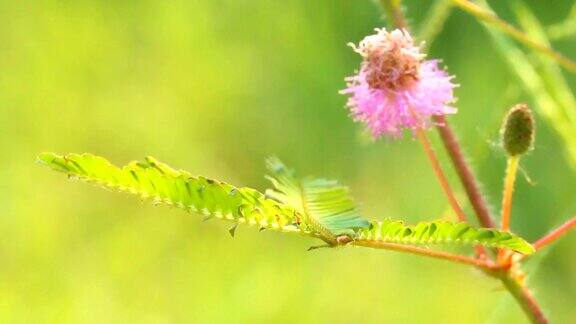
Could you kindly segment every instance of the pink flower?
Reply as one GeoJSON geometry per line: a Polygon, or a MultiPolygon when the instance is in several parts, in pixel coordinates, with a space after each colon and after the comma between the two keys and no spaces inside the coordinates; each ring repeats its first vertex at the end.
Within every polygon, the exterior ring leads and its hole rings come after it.
{"type": "Polygon", "coordinates": [[[383,133],[395,137],[401,137],[404,127],[412,130],[428,128],[431,124],[430,117],[436,115],[454,114],[457,110],[449,105],[455,101],[452,90],[457,86],[451,82],[452,77],[440,68],[438,60],[424,60],[425,55],[421,54],[418,47],[413,45],[413,41],[407,31],[397,29],[390,32],[383,29],[376,29],[376,34],[365,37],[357,46],[350,44],[363,58],[359,74],[347,78],[348,86],[340,93],[350,95],[347,105],[351,111],[354,120],[364,122],[370,130],[374,138],[379,138],[383,133]]]}

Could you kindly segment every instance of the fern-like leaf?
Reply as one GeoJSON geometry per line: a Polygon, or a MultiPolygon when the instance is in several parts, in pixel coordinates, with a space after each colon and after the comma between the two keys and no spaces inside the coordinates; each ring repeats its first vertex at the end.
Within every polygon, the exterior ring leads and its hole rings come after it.
{"type": "Polygon", "coordinates": [[[395,243],[415,245],[433,245],[437,244],[448,245],[462,244],[473,245],[480,245],[488,247],[506,248],[524,254],[532,254],[534,251],[534,247],[523,239],[511,233],[500,231],[495,229],[475,228],[465,223],[457,223],[440,221],[424,222],[411,226],[405,225],[402,221],[387,220],[372,223],[370,228],[358,231],[357,236],[357,241],[378,241],[390,243],[395,243]]]}
{"type": "Polygon", "coordinates": [[[535,250],[529,243],[514,234],[493,229],[477,229],[463,223],[431,222],[408,226],[399,221],[386,220],[370,222],[362,217],[348,193],[348,189],[334,181],[309,178],[300,180],[276,158],[271,158],[267,162],[273,176],[269,177],[276,189],[267,191],[265,195],[251,188],[238,188],[226,183],[201,177],[196,177],[185,171],[173,169],[149,156],[143,161],[134,161],[121,168],[114,166],[103,158],[89,154],[71,154],[63,156],[52,153],[43,153],[38,158],[40,162],[69,176],[110,189],[133,194],[157,204],[164,204],[241,224],[255,225],[261,228],[287,232],[294,232],[323,239],[331,246],[373,241],[419,245],[441,244],[446,245],[467,244],[510,249],[525,254],[530,254],[535,250]]]}
{"type": "Polygon", "coordinates": [[[351,198],[346,187],[339,185],[337,181],[312,178],[299,179],[294,176],[294,171],[286,167],[279,159],[272,157],[267,160],[267,165],[272,175],[268,178],[276,188],[265,191],[267,195],[297,210],[305,217],[305,221],[315,230],[321,234],[323,239],[329,243],[337,244],[337,236],[345,235],[354,238],[357,230],[370,227],[370,223],[360,215],[358,208],[351,198]]]}
{"type": "Polygon", "coordinates": [[[122,168],[116,167],[103,158],[89,154],[71,154],[63,156],[51,153],[43,153],[38,158],[40,162],[49,166],[53,169],[67,174],[71,177],[75,178],[117,191],[126,192],[137,195],[158,204],[165,204],[187,210],[201,213],[209,217],[215,217],[241,224],[255,225],[263,229],[269,229],[287,232],[298,232],[309,235],[316,236],[301,219],[298,211],[265,197],[262,193],[250,188],[237,188],[226,183],[201,177],[195,177],[185,171],[175,170],[151,157],[147,157],[144,162],[134,161],[122,168]]]}

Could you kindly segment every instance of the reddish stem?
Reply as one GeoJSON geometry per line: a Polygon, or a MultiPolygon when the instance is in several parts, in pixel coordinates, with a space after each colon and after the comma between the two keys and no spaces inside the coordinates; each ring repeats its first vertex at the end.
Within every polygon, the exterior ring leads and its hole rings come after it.
{"type": "Polygon", "coordinates": [[[565,234],[572,228],[576,227],[576,216],[566,222],[543,237],[538,240],[533,244],[536,250],[538,250],[548,245],[558,239],[565,234]]]}
{"type": "Polygon", "coordinates": [[[380,0],[382,6],[387,13],[387,16],[391,18],[391,24],[399,28],[405,29],[407,28],[407,24],[401,9],[401,0],[380,0]]]}
{"type": "Polygon", "coordinates": [[[419,127],[416,131],[417,138],[419,139],[428,158],[436,175],[439,182],[452,208],[461,222],[466,222],[466,217],[455,197],[452,189],[441,167],[436,155],[424,130],[419,127]]]}
{"type": "Polygon", "coordinates": [[[485,201],[477,181],[472,171],[463,154],[456,136],[453,130],[444,116],[435,116],[434,121],[438,124],[437,129],[459,177],[467,194],[469,200],[476,214],[479,221],[483,227],[494,228],[495,224],[491,217],[485,201]]]}
{"type": "Polygon", "coordinates": [[[349,244],[359,246],[383,249],[411,253],[438,259],[441,259],[458,263],[466,264],[485,269],[486,270],[498,270],[497,266],[488,260],[480,259],[438,251],[407,245],[373,240],[372,240],[356,240],[349,244]]]}
{"type": "Polygon", "coordinates": [[[529,317],[532,323],[539,324],[547,324],[548,321],[542,310],[535,299],[531,291],[517,279],[513,277],[509,272],[505,275],[499,277],[507,289],[513,296],[521,306],[525,312],[529,317]]]}
{"type": "MultiPolygon", "coordinates": [[[[470,200],[482,225],[486,227],[495,227],[479,189],[477,182],[462,153],[456,137],[443,116],[440,116],[434,119],[444,127],[437,127],[447,149],[451,157],[460,178],[463,183],[470,200]]],[[[499,277],[508,290],[515,298],[532,322],[542,324],[548,323],[546,318],[541,309],[528,288],[524,286],[507,272],[506,275],[500,275],[499,277]]],[[[491,270],[496,269],[492,262],[459,256],[455,256],[462,261],[456,261],[452,255],[447,256],[442,252],[421,250],[417,248],[413,248],[409,249],[405,246],[392,246],[392,243],[382,243],[380,248],[402,251],[469,264],[475,264],[478,262],[488,265],[483,269],[491,270]],[[434,256],[429,252],[434,252],[434,256]]],[[[398,27],[406,28],[405,20],[399,7],[400,0],[394,4],[393,0],[380,0],[398,27]]],[[[356,241],[356,245],[362,245],[361,241],[356,241]]],[[[362,246],[378,247],[373,245],[364,245],[362,246]]],[[[488,275],[493,273],[487,271],[488,275]]]]}

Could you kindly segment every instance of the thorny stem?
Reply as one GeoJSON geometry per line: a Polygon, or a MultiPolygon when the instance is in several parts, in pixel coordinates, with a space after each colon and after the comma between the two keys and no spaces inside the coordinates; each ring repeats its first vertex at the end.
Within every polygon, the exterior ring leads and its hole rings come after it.
{"type": "Polygon", "coordinates": [[[441,186],[452,208],[461,222],[466,222],[466,217],[455,197],[452,189],[441,167],[437,157],[425,132],[421,127],[416,130],[416,135],[421,143],[434,171],[441,186]]]}
{"type": "Polygon", "coordinates": [[[546,246],[558,239],[563,235],[567,233],[572,228],[576,227],[576,216],[575,216],[560,226],[538,240],[533,244],[534,248],[537,250],[541,249],[546,246]]]}
{"type": "Polygon", "coordinates": [[[576,73],[576,63],[570,59],[554,50],[550,47],[533,40],[527,35],[510,24],[500,18],[491,11],[484,8],[468,0],[452,0],[453,4],[458,7],[479,19],[483,21],[491,24],[513,38],[540,52],[547,55],[558,62],[558,63],[571,72],[576,73]]]}
{"type": "Polygon", "coordinates": [[[458,263],[471,265],[485,270],[492,271],[497,269],[497,266],[489,260],[480,259],[459,255],[449,253],[441,251],[437,251],[408,245],[393,243],[369,240],[356,240],[350,243],[352,245],[366,247],[404,252],[450,261],[458,263]]]}
{"type": "Polygon", "coordinates": [[[471,204],[479,221],[483,227],[493,228],[495,225],[493,221],[484,198],[481,192],[480,187],[462,151],[456,135],[447,120],[444,116],[435,116],[434,119],[437,125],[437,129],[444,144],[446,150],[451,159],[455,169],[465,190],[471,204]]]}
{"type": "MultiPolygon", "coordinates": [[[[528,287],[522,285],[518,279],[513,277],[511,271],[509,270],[498,277],[513,296],[533,323],[544,324],[549,323],[541,309],[528,287]]],[[[381,242],[377,247],[374,241],[369,244],[365,241],[356,241],[351,244],[369,247],[381,248],[418,254],[478,266],[475,262],[484,262],[489,265],[486,269],[492,270],[491,261],[458,256],[454,259],[450,256],[442,255],[445,253],[435,251],[431,254],[432,251],[416,251],[417,248],[406,246],[395,246],[390,243],[385,243],[381,242]]],[[[467,187],[467,182],[461,179],[467,191],[472,190],[478,194],[479,200],[474,200],[469,196],[472,204],[477,203],[485,206],[478,189],[478,185],[461,153],[461,151],[453,133],[451,138],[455,140],[451,143],[442,136],[445,146],[454,148],[448,149],[453,161],[458,158],[461,163],[454,163],[459,175],[464,170],[468,169],[464,176],[475,186],[467,187]]],[[[407,28],[406,23],[400,8],[400,0],[380,0],[387,13],[392,18],[396,26],[400,28],[407,28]],[[397,4],[392,6],[389,4],[397,4]]],[[[455,4],[461,3],[463,5],[470,4],[465,0],[453,0],[455,4]]],[[[494,17],[504,25],[514,29],[513,27],[504,22],[502,22],[497,17],[490,13],[490,16],[494,17]]],[[[444,119],[443,127],[449,127],[444,119]]],[[[487,271],[486,274],[493,275],[493,272],[487,271]]],[[[548,48],[548,52],[557,53],[548,48]]],[[[477,213],[480,220],[484,219],[477,213]]],[[[574,64],[574,69],[576,72],[576,64],[574,64]]],[[[528,37],[519,32],[523,37],[528,37]]]]}
{"type": "Polygon", "coordinates": [[[519,162],[520,156],[510,156],[507,161],[506,174],[504,182],[504,186],[502,206],[501,223],[501,228],[505,231],[509,231],[510,225],[510,219],[512,204],[515,181],[518,169],[519,162]]]}

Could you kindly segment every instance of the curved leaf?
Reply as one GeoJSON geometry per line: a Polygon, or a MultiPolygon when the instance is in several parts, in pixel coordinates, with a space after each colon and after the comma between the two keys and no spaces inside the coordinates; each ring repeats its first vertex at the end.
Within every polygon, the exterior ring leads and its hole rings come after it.
{"type": "Polygon", "coordinates": [[[400,221],[387,220],[370,222],[361,217],[346,188],[333,181],[321,179],[308,179],[300,180],[276,158],[268,159],[268,165],[274,176],[269,178],[277,190],[267,190],[268,197],[252,188],[238,188],[226,183],[201,177],[196,177],[185,171],[173,169],[149,156],[143,161],[134,161],[120,169],[103,158],[89,154],[71,154],[63,156],[52,153],[43,153],[38,157],[39,161],[55,170],[68,174],[70,178],[75,178],[117,191],[131,193],[158,204],[165,204],[192,211],[242,224],[254,225],[264,229],[299,233],[323,239],[332,246],[348,244],[352,241],[377,241],[419,245],[438,244],[450,245],[457,244],[466,244],[505,248],[526,254],[533,253],[533,247],[521,238],[513,234],[492,229],[476,229],[464,223],[436,222],[421,223],[414,226],[406,226],[400,221]]]}
{"type": "Polygon", "coordinates": [[[38,158],[40,162],[49,166],[53,169],[67,174],[71,177],[75,178],[117,191],[126,192],[137,195],[154,203],[171,205],[182,209],[201,213],[209,217],[215,217],[241,224],[255,225],[262,228],[288,232],[300,232],[304,234],[316,236],[310,230],[306,224],[299,220],[303,217],[295,210],[266,197],[261,193],[251,188],[237,188],[226,183],[201,177],[193,177],[187,171],[175,170],[151,157],[147,157],[144,162],[134,161],[122,168],[116,167],[103,158],[89,154],[71,154],[63,156],[51,153],[42,153],[38,158]]]}
{"type": "Polygon", "coordinates": [[[313,228],[320,233],[327,242],[335,244],[338,236],[343,235],[354,237],[357,229],[368,228],[370,223],[360,215],[359,211],[349,194],[347,187],[341,185],[336,181],[323,179],[307,178],[301,180],[296,178],[293,171],[287,168],[279,159],[272,157],[267,160],[267,165],[273,176],[268,177],[276,189],[270,189],[266,191],[267,195],[297,210],[305,217],[305,221],[313,228]]]}
{"type": "Polygon", "coordinates": [[[420,223],[413,226],[407,226],[402,221],[385,220],[372,223],[370,228],[358,231],[356,240],[377,241],[416,245],[425,245],[438,244],[451,245],[456,244],[479,245],[490,247],[504,248],[525,254],[532,254],[534,250],[533,246],[520,237],[508,232],[503,232],[495,229],[475,228],[465,223],[457,223],[438,221],[420,223]]]}

